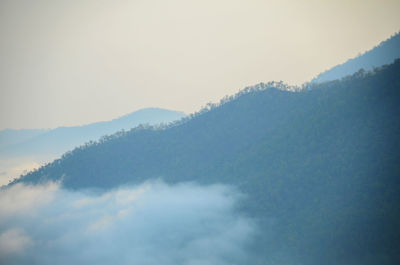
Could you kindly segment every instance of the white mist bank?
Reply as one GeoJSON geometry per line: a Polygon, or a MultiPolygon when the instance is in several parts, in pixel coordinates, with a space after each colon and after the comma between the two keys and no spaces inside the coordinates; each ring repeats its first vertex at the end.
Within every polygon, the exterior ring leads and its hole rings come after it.
{"type": "Polygon", "coordinates": [[[48,162],[53,160],[50,158],[30,157],[26,157],[12,158],[8,159],[0,158],[0,186],[6,185],[11,181],[16,178],[20,177],[20,176],[40,167],[48,162]]]}
{"type": "Polygon", "coordinates": [[[153,182],[134,187],[121,188],[101,194],[86,192],[75,192],[62,190],[58,184],[53,183],[37,186],[16,185],[0,191],[0,264],[136,264],[140,265],[215,264],[237,264],[245,262],[247,255],[246,248],[255,235],[255,227],[252,220],[239,215],[235,210],[235,206],[240,196],[229,187],[220,185],[202,186],[191,184],[168,185],[160,182],[153,182]]]}

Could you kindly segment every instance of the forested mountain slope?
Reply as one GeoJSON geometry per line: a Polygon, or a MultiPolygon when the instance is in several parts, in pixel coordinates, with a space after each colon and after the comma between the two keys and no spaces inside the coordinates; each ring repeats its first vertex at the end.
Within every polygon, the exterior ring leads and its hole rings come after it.
{"type": "Polygon", "coordinates": [[[362,69],[369,71],[374,69],[374,67],[379,67],[386,64],[391,64],[395,59],[400,58],[400,32],[390,38],[382,42],[377,46],[370,50],[354,58],[348,60],[344,63],[336,66],[320,74],[311,81],[314,82],[322,82],[340,79],[346,76],[351,75],[362,69]]]}
{"type": "Polygon", "coordinates": [[[115,119],[108,121],[99,122],[81,126],[61,127],[45,130],[16,130],[8,129],[0,131],[0,185],[6,184],[12,179],[20,176],[21,174],[55,159],[59,157],[64,153],[73,149],[78,146],[90,141],[94,141],[105,135],[113,134],[121,130],[128,130],[141,124],[149,124],[153,125],[161,123],[167,123],[181,118],[186,115],[182,112],[156,108],[146,108],[131,113],[115,119]]]}
{"type": "Polygon", "coordinates": [[[76,149],[50,164],[24,176],[15,182],[37,183],[42,181],[63,179],[64,187],[75,189],[94,187],[107,189],[128,183],[139,183],[150,178],[161,178],[168,182],[195,181],[202,183],[228,183],[236,186],[247,195],[242,205],[242,211],[256,219],[261,231],[254,247],[254,264],[400,264],[400,258],[400,174],[400,103],[400,60],[373,73],[358,74],[343,80],[314,85],[300,92],[289,92],[262,84],[246,90],[208,111],[203,111],[166,128],[140,127],[76,149]]]}

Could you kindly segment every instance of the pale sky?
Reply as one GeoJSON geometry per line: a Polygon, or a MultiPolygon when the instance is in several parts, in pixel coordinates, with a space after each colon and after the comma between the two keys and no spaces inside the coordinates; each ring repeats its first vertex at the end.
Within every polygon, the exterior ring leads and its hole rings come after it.
{"type": "Polygon", "coordinates": [[[299,84],[308,81],[321,72],[373,47],[400,30],[400,0],[285,0],[269,1],[247,0],[209,0],[191,1],[187,0],[77,1],[38,1],[0,0],[0,128],[50,128],[85,124],[114,118],[145,107],[160,107],[192,113],[208,102],[216,102],[224,96],[236,93],[241,88],[261,82],[282,80],[290,84],[299,84]]]}

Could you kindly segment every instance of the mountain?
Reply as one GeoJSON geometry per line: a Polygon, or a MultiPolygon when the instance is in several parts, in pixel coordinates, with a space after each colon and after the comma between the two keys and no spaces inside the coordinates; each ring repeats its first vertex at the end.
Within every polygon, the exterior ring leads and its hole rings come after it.
{"type": "Polygon", "coordinates": [[[84,189],[93,187],[107,190],[128,183],[140,183],[149,179],[160,178],[169,183],[192,181],[204,184],[215,183],[226,183],[235,186],[247,196],[240,208],[242,212],[254,218],[261,229],[253,247],[256,264],[400,264],[400,154],[400,59],[393,63],[371,72],[361,72],[342,80],[309,85],[307,89],[296,92],[284,90],[285,86],[279,83],[260,84],[246,89],[215,106],[211,105],[196,114],[164,127],[140,126],[128,131],[113,135],[77,148],[51,163],[22,177],[14,182],[37,183],[49,180],[62,180],[64,187],[71,189],[84,189]]]}
{"type": "Polygon", "coordinates": [[[0,150],[8,146],[17,144],[26,141],[44,133],[48,131],[49,130],[43,129],[26,129],[16,130],[10,129],[0,130],[0,150]]]}
{"type": "Polygon", "coordinates": [[[157,108],[142,109],[121,117],[110,121],[100,122],[82,126],[68,127],[61,127],[50,130],[6,130],[0,131],[0,176],[7,181],[10,177],[17,177],[23,172],[44,163],[55,159],[57,156],[89,141],[97,140],[104,135],[111,134],[121,130],[128,130],[140,124],[152,124],[167,123],[184,117],[184,113],[175,111],[157,108]]]}
{"type": "Polygon", "coordinates": [[[394,59],[400,58],[400,32],[390,38],[382,42],[377,46],[361,55],[354,58],[350,59],[344,63],[336,66],[320,74],[310,82],[322,82],[336,80],[355,73],[361,69],[364,69],[365,71],[369,71],[374,69],[374,67],[379,67],[383,65],[393,63],[394,59]]]}
{"type": "MultiPolygon", "coordinates": [[[[150,124],[167,123],[182,118],[185,113],[156,108],[146,108],[110,121],[100,122],[81,126],[67,127],[59,127],[48,131],[32,130],[7,130],[0,132],[0,135],[11,134],[15,137],[24,132],[33,136],[26,139],[19,137],[23,140],[9,145],[2,144],[3,147],[0,151],[0,156],[27,155],[36,155],[44,153],[56,154],[60,154],[65,152],[88,141],[95,140],[105,135],[114,133],[118,131],[130,129],[140,124],[150,124]]],[[[3,142],[3,137],[0,138],[3,142]]]]}

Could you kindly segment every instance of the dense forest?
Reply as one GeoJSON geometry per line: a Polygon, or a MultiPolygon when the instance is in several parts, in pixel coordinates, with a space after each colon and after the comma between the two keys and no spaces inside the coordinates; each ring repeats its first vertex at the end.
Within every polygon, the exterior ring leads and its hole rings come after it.
{"type": "Polygon", "coordinates": [[[319,84],[310,84],[301,89],[292,89],[280,83],[259,84],[245,89],[234,96],[225,98],[218,104],[209,104],[201,111],[191,116],[165,126],[142,126],[105,137],[96,142],[90,142],[65,154],[59,159],[12,182],[38,183],[50,180],[62,180],[63,186],[70,189],[96,188],[107,189],[129,183],[140,183],[149,179],[160,178],[169,183],[192,181],[204,184],[215,183],[227,183],[238,187],[247,196],[240,206],[242,212],[254,218],[262,230],[252,248],[254,252],[254,264],[390,264],[400,264],[400,177],[400,138],[400,59],[393,64],[376,69],[372,72],[360,71],[343,79],[319,84]]]}

